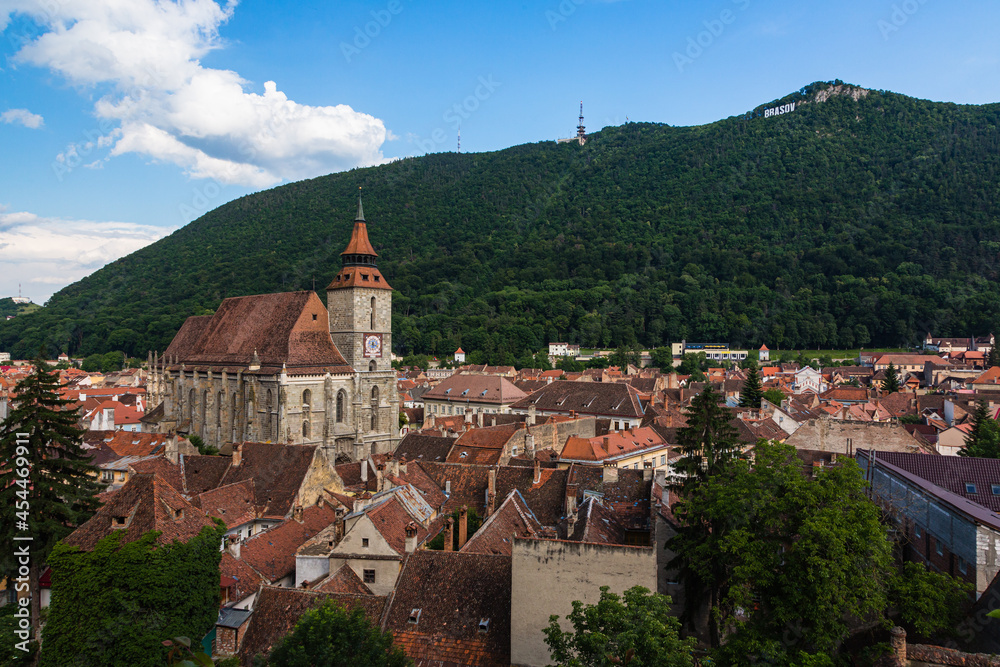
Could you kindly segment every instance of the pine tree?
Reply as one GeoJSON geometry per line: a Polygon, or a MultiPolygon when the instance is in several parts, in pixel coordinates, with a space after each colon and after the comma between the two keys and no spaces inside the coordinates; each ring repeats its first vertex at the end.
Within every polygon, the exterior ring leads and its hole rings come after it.
{"type": "Polygon", "coordinates": [[[993,346],[987,354],[986,359],[986,365],[987,369],[996,366],[1000,366],[1000,350],[997,346],[993,346]]]}
{"type": "Polygon", "coordinates": [[[979,400],[972,417],[972,428],[965,438],[965,447],[959,451],[959,455],[965,456],[991,458],[1000,458],[1000,424],[994,419],[988,406],[984,400],[979,400]]]}
{"type": "Polygon", "coordinates": [[[885,380],[883,381],[882,388],[886,394],[898,392],[900,388],[899,377],[896,368],[891,361],[885,371],[885,380]]]}
{"type": "Polygon", "coordinates": [[[693,399],[690,406],[686,411],[687,425],[678,431],[677,438],[683,455],[674,466],[683,477],[677,485],[682,491],[707,478],[722,471],[728,463],[742,456],[736,428],[731,424],[732,416],[725,406],[720,404],[721,396],[708,385],[704,391],[693,399]]]}
{"type": "Polygon", "coordinates": [[[747,377],[741,390],[741,394],[740,403],[741,407],[760,408],[761,399],[763,395],[763,391],[759,374],[757,367],[754,365],[749,368],[747,377]]]}
{"type": "MultiPolygon", "coordinates": [[[[99,505],[95,497],[101,486],[97,480],[98,469],[91,464],[82,446],[83,431],[78,427],[76,414],[64,408],[70,402],[59,397],[58,375],[50,370],[40,355],[34,362],[34,371],[17,384],[11,412],[0,426],[0,471],[0,541],[9,545],[29,545],[29,577],[32,588],[31,609],[33,636],[38,639],[40,596],[35,588],[44,563],[56,543],[93,515],[99,505]]],[[[19,556],[13,548],[4,551],[0,559],[0,571],[7,576],[19,576],[19,556]]]]}

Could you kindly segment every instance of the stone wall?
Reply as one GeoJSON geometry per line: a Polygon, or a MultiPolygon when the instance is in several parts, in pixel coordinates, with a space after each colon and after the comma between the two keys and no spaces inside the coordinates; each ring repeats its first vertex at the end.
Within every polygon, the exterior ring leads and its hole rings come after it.
{"type": "Polygon", "coordinates": [[[804,422],[785,442],[801,449],[850,454],[859,449],[916,453],[928,452],[900,423],[859,422],[835,420],[824,415],[817,419],[804,422]]]}
{"type": "Polygon", "coordinates": [[[653,547],[636,547],[549,540],[521,539],[515,537],[512,551],[511,660],[514,666],[542,666],[550,664],[550,655],[542,634],[551,614],[558,614],[565,629],[571,628],[564,618],[572,611],[572,602],[597,603],[600,598],[600,586],[609,586],[611,591],[618,594],[633,586],[640,585],[652,591],[657,591],[657,560],[653,547]]]}

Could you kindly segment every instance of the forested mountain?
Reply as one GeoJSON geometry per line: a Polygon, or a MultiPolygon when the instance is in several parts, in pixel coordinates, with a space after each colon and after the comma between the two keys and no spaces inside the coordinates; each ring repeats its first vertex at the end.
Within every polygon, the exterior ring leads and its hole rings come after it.
{"type": "Polygon", "coordinates": [[[143,357],[147,349],[164,349],[186,316],[209,313],[227,296],[312,288],[322,291],[335,274],[352,225],[358,187],[363,185],[366,215],[382,272],[394,288],[394,351],[448,354],[458,347],[485,351],[495,363],[558,339],[590,346],[659,346],[682,338],[772,347],[910,345],[925,334],[964,336],[994,331],[1000,318],[1000,132],[1000,104],[977,106],[932,102],[835,83],[818,83],[738,117],[692,128],[635,122],[594,133],[585,145],[545,142],[478,154],[435,154],[285,185],[227,203],[169,236],[62,290],[40,311],[0,324],[0,348],[24,358],[43,345],[78,356],[115,349],[143,357]],[[765,118],[764,109],[795,102],[790,113],[765,118]]]}

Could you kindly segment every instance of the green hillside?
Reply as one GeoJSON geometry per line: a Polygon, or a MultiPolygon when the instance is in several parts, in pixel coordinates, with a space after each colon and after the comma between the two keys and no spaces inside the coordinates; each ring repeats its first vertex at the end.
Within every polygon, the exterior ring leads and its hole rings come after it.
{"type": "Polygon", "coordinates": [[[649,348],[683,338],[787,348],[913,345],[928,329],[938,335],[982,334],[997,328],[1000,312],[997,278],[1000,236],[1000,105],[965,106],[818,83],[741,116],[691,128],[635,122],[594,133],[586,145],[539,143],[483,154],[435,154],[290,184],[227,203],[171,235],[58,292],[44,309],[0,325],[0,348],[25,357],[42,344],[80,356],[116,348],[143,356],[147,349],[164,349],[186,316],[211,312],[225,296],[325,287],[339,268],[339,254],[349,238],[358,186],[364,186],[366,217],[382,270],[394,288],[394,351],[450,354],[456,347],[485,351],[498,362],[557,339],[596,347],[636,343],[649,348]],[[763,108],[796,102],[791,113],[764,118],[763,108]]]}

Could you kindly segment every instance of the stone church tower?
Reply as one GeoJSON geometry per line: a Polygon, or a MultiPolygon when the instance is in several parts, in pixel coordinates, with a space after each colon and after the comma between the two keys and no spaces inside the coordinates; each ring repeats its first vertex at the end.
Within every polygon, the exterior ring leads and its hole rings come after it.
{"type": "Polygon", "coordinates": [[[326,308],[314,292],[304,291],[226,298],[213,315],[189,317],[162,356],[150,354],[149,405],[154,407],[143,420],[143,431],[199,435],[209,444],[221,447],[227,442],[255,441],[321,445],[330,459],[357,459],[394,450],[399,438],[396,375],[391,366],[391,288],[379,271],[359,198],[358,213],[350,240],[342,256],[344,264],[328,287],[326,308]]]}

